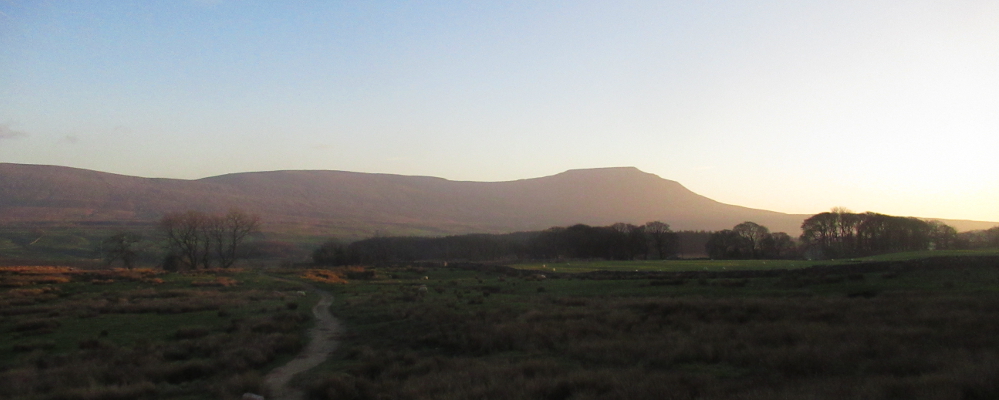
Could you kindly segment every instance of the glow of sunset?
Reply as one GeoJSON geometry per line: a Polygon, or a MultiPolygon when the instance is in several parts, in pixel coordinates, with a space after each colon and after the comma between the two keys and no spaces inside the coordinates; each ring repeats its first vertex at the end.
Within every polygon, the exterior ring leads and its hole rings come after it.
{"type": "Polygon", "coordinates": [[[764,2],[750,1],[594,1],[284,2],[208,0],[113,2],[0,0],[0,162],[60,165],[148,177],[195,178],[234,172],[291,169],[322,169],[438,176],[454,180],[497,181],[545,176],[576,168],[631,166],[677,181],[696,192],[722,202],[789,213],[816,213],[837,206],[896,215],[999,221],[999,2],[990,0],[877,2],[865,1],[764,2]]]}

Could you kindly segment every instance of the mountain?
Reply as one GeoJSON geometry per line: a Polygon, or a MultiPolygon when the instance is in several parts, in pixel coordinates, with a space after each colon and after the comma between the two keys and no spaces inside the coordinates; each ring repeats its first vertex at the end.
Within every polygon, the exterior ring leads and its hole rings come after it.
{"type": "Polygon", "coordinates": [[[284,171],[237,173],[195,180],[142,178],[64,167],[0,163],[0,223],[66,223],[87,224],[156,222],[164,213],[191,209],[216,213],[235,207],[261,215],[266,230],[361,237],[375,233],[436,235],[481,232],[489,233],[534,230],[580,223],[604,225],[620,222],[639,224],[654,220],[668,222],[675,230],[689,229],[715,230],[729,228],[742,221],[752,221],[796,236],[806,215],[794,215],[723,204],[690,191],[678,183],[630,167],[572,170],[552,176],[504,182],[463,182],[430,177],[331,171],[284,171]]]}

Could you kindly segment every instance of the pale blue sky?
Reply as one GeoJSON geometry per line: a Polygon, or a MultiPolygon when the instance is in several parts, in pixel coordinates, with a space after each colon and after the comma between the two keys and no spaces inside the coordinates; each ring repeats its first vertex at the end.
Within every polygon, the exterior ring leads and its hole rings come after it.
{"type": "Polygon", "coordinates": [[[900,215],[999,221],[999,1],[985,1],[449,1],[427,2],[375,1],[32,1],[0,0],[0,162],[61,165],[149,177],[196,178],[234,172],[289,169],[322,169],[438,176],[454,180],[497,181],[546,176],[577,167],[636,166],[722,202],[793,213],[817,213],[835,206],[900,215]]]}

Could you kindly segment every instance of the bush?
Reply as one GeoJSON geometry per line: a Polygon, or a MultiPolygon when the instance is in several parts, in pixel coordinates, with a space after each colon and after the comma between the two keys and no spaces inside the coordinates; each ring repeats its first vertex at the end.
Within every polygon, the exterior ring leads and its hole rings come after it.
{"type": "Polygon", "coordinates": [[[13,345],[12,350],[16,352],[29,352],[37,350],[50,350],[55,348],[55,342],[50,340],[43,340],[41,341],[31,341],[27,342],[17,343],[13,345]]]}
{"type": "Polygon", "coordinates": [[[203,337],[209,335],[210,331],[206,328],[202,327],[182,327],[177,330],[173,336],[177,339],[195,339],[203,337]]]}
{"type": "Polygon", "coordinates": [[[11,329],[16,332],[34,332],[38,333],[49,332],[56,329],[62,325],[58,320],[52,319],[32,319],[16,323],[11,329]]]}

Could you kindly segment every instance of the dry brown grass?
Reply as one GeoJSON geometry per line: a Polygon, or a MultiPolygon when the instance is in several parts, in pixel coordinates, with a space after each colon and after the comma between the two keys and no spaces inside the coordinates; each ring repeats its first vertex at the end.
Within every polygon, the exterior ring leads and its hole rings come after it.
{"type": "Polygon", "coordinates": [[[216,277],[212,279],[202,280],[195,280],[191,282],[191,285],[197,287],[225,287],[236,286],[239,282],[234,279],[227,277],[216,277]]]}
{"type": "Polygon", "coordinates": [[[164,271],[145,268],[131,270],[119,268],[100,270],[89,270],[59,266],[9,266],[0,268],[0,287],[21,287],[46,284],[57,284],[75,281],[81,281],[99,284],[116,282],[116,280],[157,284],[165,283],[162,279],[156,276],[163,274],[164,271]]]}
{"type": "Polygon", "coordinates": [[[345,274],[340,271],[317,269],[309,269],[300,277],[315,282],[334,284],[346,284],[345,274]]]}

